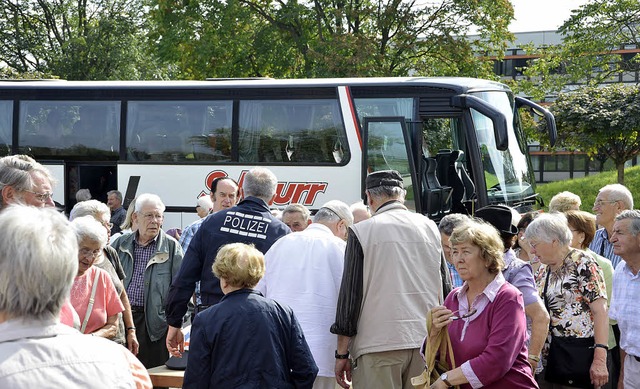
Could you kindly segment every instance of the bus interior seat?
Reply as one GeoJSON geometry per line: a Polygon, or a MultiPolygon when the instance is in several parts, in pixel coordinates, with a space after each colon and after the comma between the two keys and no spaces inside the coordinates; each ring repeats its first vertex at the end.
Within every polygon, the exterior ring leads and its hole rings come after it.
{"type": "Polygon", "coordinates": [[[439,176],[438,178],[446,182],[446,185],[452,188],[451,199],[451,212],[468,214],[468,211],[463,202],[465,197],[465,187],[463,182],[456,169],[456,162],[462,151],[458,150],[454,150],[442,149],[437,153],[436,158],[440,166],[438,170],[439,176]],[[441,163],[445,166],[440,165],[441,163]]]}
{"type": "Polygon", "coordinates": [[[459,155],[455,163],[455,168],[457,173],[460,177],[463,183],[464,187],[464,194],[463,203],[467,209],[468,214],[473,214],[475,210],[474,208],[475,202],[477,198],[476,193],[475,186],[465,166],[464,162],[465,156],[463,151],[459,151],[459,155]]]}
{"type": "Polygon", "coordinates": [[[450,200],[451,188],[447,186],[442,186],[436,177],[437,162],[435,158],[427,157],[422,157],[421,171],[423,186],[423,201],[424,207],[423,212],[428,216],[434,218],[442,216],[450,211],[450,200]]]}

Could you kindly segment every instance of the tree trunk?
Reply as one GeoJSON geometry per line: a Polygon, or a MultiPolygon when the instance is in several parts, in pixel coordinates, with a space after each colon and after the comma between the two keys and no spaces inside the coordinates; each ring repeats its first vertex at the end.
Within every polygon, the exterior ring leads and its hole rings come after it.
{"type": "Polygon", "coordinates": [[[620,163],[618,163],[616,164],[618,176],[618,183],[622,185],[624,185],[624,162],[620,163]]]}

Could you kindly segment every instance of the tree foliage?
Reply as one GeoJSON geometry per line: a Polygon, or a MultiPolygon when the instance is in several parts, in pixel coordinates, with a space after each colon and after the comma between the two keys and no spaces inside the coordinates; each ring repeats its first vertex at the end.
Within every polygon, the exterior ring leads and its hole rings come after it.
{"type": "Polygon", "coordinates": [[[157,0],[150,12],[150,34],[158,49],[158,56],[168,64],[173,63],[177,74],[184,78],[259,76],[290,77],[406,76],[410,74],[431,75],[460,75],[493,77],[491,61],[473,51],[494,55],[502,55],[510,35],[508,25],[513,16],[512,4],[507,0],[446,0],[425,4],[410,0],[315,0],[306,2],[275,0],[193,0],[187,1],[157,0]],[[473,42],[465,37],[474,25],[480,34],[473,42]]]}
{"type": "Polygon", "coordinates": [[[579,149],[587,153],[591,158],[604,153],[615,163],[618,173],[618,183],[624,183],[624,163],[640,153],[640,87],[617,84],[600,88],[594,87],[587,87],[571,93],[561,93],[552,108],[557,121],[558,127],[559,142],[565,146],[579,149]]]}
{"type": "Polygon", "coordinates": [[[558,31],[563,37],[563,44],[536,48],[532,47],[527,48],[528,53],[538,56],[523,72],[528,78],[519,82],[519,89],[539,99],[546,95],[558,93],[569,84],[582,83],[593,86],[628,72],[633,73],[640,70],[640,57],[633,53],[617,52],[629,44],[637,48],[640,44],[640,37],[637,30],[640,25],[640,2],[636,0],[592,0],[574,11],[558,31]]]}
{"type": "Polygon", "coordinates": [[[136,79],[157,77],[159,73],[147,50],[143,14],[142,0],[58,0],[54,1],[36,0],[0,0],[0,59],[10,71],[21,73],[30,72],[52,74],[64,79],[79,80],[104,79],[136,79]]]}

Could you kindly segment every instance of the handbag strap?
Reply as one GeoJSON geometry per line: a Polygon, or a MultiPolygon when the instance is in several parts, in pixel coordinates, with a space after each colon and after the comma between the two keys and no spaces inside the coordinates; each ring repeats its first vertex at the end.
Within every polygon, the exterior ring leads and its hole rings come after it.
{"type": "Polygon", "coordinates": [[[94,269],[96,270],[93,282],[92,289],[87,309],[82,325],[80,329],[80,332],[84,333],[85,330],[89,319],[91,315],[93,306],[94,304],[96,291],[99,278],[99,273],[98,269],[94,269]]]}
{"type": "MultiPolygon", "coordinates": [[[[544,289],[543,292],[543,298],[546,310],[550,315],[550,312],[547,294],[548,286],[550,279],[551,269],[547,266],[547,271],[544,289]]],[[[551,319],[549,322],[549,329],[551,332],[552,327],[551,326],[551,319]]]]}

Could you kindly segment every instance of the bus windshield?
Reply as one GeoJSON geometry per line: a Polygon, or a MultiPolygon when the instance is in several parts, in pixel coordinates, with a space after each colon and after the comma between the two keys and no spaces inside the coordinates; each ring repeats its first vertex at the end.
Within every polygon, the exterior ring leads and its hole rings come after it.
{"type": "Polygon", "coordinates": [[[471,110],[480,149],[489,203],[503,203],[513,206],[518,206],[535,194],[532,171],[526,153],[526,145],[522,131],[515,117],[515,108],[513,99],[505,92],[491,92],[473,93],[478,97],[499,109],[507,118],[509,148],[507,150],[501,151],[496,148],[493,125],[490,119],[477,111],[471,110]]]}

